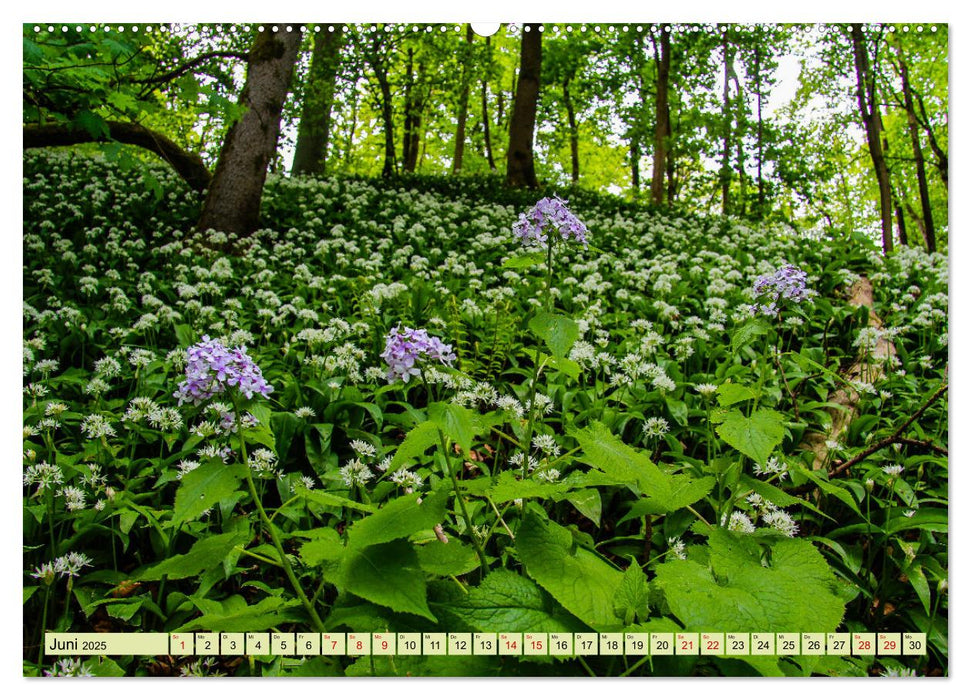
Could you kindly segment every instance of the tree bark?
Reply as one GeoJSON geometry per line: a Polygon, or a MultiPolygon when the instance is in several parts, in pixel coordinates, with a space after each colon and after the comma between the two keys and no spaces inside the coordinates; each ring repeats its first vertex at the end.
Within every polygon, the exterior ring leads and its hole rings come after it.
{"type": "Polygon", "coordinates": [[[631,181],[631,185],[634,192],[638,193],[640,189],[640,161],[641,155],[640,144],[637,135],[635,134],[631,138],[630,151],[631,181]]]}
{"type": "Polygon", "coordinates": [[[108,121],[106,125],[109,131],[109,137],[94,137],[88,130],[67,124],[53,124],[40,126],[24,125],[23,130],[23,149],[71,145],[114,140],[125,144],[138,146],[153,152],[166,161],[191,188],[200,192],[206,189],[210,184],[211,176],[201,157],[183,149],[164,135],[137,124],[124,122],[108,121]]]}
{"type": "MultiPolygon", "coordinates": [[[[484,144],[485,154],[491,171],[496,173],[497,167],[494,159],[491,136],[491,131],[488,104],[488,94],[487,77],[483,77],[481,84],[481,96],[482,120],[484,131],[484,144]]],[[[491,36],[486,36],[487,65],[492,66],[492,59],[491,36]]]]}
{"type": "Polygon", "coordinates": [[[507,155],[506,183],[514,187],[538,188],[538,184],[533,156],[533,141],[540,84],[541,58],[541,33],[538,24],[526,24],[522,37],[519,75],[509,132],[509,147],[507,155]]]}
{"type": "Polygon", "coordinates": [[[570,77],[568,75],[563,82],[563,87],[564,101],[567,112],[568,126],[571,156],[571,182],[574,184],[578,183],[580,174],[578,144],[579,144],[578,131],[575,110],[569,90],[570,77]]]}
{"type": "Polygon", "coordinates": [[[413,103],[414,81],[414,49],[409,47],[407,51],[407,57],[405,77],[403,134],[402,139],[402,160],[404,171],[409,172],[408,164],[414,160],[411,153],[413,143],[412,138],[414,111],[413,103]]]}
{"type": "Polygon", "coordinates": [[[905,109],[908,119],[908,130],[914,155],[923,220],[923,231],[929,252],[936,252],[936,240],[923,152],[920,143],[917,119],[909,81],[909,71],[900,46],[898,44],[897,51],[905,109]]]}
{"type": "Polygon", "coordinates": [[[315,175],[325,175],[332,117],[331,113],[340,61],[340,52],[343,41],[343,25],[335,25],[335,32],[323,31],[314,35],[314,45],[307,85],[304,94],[292,169],[294,175],[306,174],[315,175]]]}
{"type": "Polygon", "coordinates": [[[671,56],[670,41],[670,29],[663,24],[660,35],[660,50],[655,42],[655,60],[657,68],[655,111],[654,156],[651,187],[652,201],[655,205],[662,205],[664,198],[664,177],[666,172],[667,150],[667,141],[670,131],[668,95],[671,56]]]}
{"type": "Polygon", "coordinates": [[[459,103],[453,158],[452,172],[457,173],[461,171],[463,162],[466,133],[466,124],[468,113],[468,106],[470,91],[470,81],[469,76],[474,36],[471,24],[466,24],[466,37],[465,58],[462,62],[459,103]]]}
{"type": "Polygon", "coordinates": [[[761,220],[765,214],[765,195],[763,175],[763,155],[764,141],[762,109],[763,105],[763,95],[761,83],[760,46],[756,43],[754,54],[754,67],[757,101],[757,168],[758,206],[757,217],[761,220]]]}
{"type": "Polygon", "coordinates": [[[857,99],[861,116],[866,132],[868,145],[879,188],[883,249],[886,254],[893,250],[892,215],[892,197],[890,189],[889,173],[883,151],[880,137],[881,125],[880,113],[876,102],[875,81],[870,68],[865,46],[861,24],[851,24],[851,32],[857,81],[857,99]]]}
{"type": "Polygon", "coordinates": [[[730,47],[727,31],[723,35],[723,133],[722,160],[719,175],[721,190],[722,214],[727,216],[730,212],[730,195],[731,173],[730,157],[731,123],[730,78],[733,71],[733,53],[730,47]]]}
{"type": "Polygon", "coordinates": [[[227,233],[248,234],[257,229],[261,197],[268,165],[276,150],[283,106],[288,92],[301,41],[301,28],[296,24],[289,32],[285,25],[278,25],[276,32],[269,27],[258,33],[249,54],[246,82],[238,102],[247,110],[230,128],[226,136],[198,225],[200,230],[215,229],[227,233]]]}

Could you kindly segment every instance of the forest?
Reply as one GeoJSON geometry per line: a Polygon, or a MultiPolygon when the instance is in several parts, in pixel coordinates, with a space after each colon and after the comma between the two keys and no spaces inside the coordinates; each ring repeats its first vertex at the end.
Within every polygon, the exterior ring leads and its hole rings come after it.
{"type": "Polygon", "coordinates": [[[65,24],[23,24],[23,675],[28,676],[948,676],[948,24],[65,24]],[[168,654],[45,655],[45,634],[56,633],[267,633],[306,650],[168,654]],[[653,639],[700,642],[773,639],[770,651],[663,654],[653,639]],[[395,651],[353,651],[360,634],[395,651]],[[346,654],[320,650],[328,634],[348,642],[346,654]],[[583,635],[599,641],[599,654],[581,652],[583,635]],[[425,639],[425,653],[406,653],[412,638],[425,639]],[[440,633],[450,653],[428,652],[440,633]]]}

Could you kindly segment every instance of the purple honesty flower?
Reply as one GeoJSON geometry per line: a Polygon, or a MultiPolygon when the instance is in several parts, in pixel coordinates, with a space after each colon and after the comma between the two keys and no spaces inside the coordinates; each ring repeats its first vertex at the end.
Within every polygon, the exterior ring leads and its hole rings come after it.
{"type": "Polygon", "coordinates": [[[273,391],[273,387],[266,383],[259,368],[247,354],[245,345],[230,350],[217,340],[210,340],[208,336],[203,336],[203,341],[188,348],[185,374],[186,378],[173,395],[181,404],[188,401],[198,404],[214,396],[236,388],[248,399],[257,393],[266,396],[273,391]]]}
{"type": "Polygon", "coordinates": [[[571,236],[577,241],[582,243],[586,246],[588,242],[586,236],[588,229],[566,206],[566,202],[558,197],[540,199],[531,210],[520,215],[519,219],[513,226],[513,231],[519,238],[523,245],[532,245],[534,241],[538,243],[544,243],[548,240],[543,231],[549,226],[554,232],[558,232],[564,240],[568,240],[571,236]]]}
{"type": "Polygon", "coordinates": [[[420,371],[417,365],[419,361],[425,358],[436,360],[444,364],[450,364],[455,358],[451,346],[443,343],[440,339],[430,336],[425,330],[405,328],[400,330],[400,325],[392,329],[386,337],[386,346],[381,356],[388,365],[387,380],[392,381],[400,379],[406,382],[412,377],[420,376],[420,371]]]}
{"type": "Polygon", "coordinates": [[[779,300],[788,300],[796,303],[807,300],[811,294],[811,290],[807,289],[806,284],[807,273],[788,263],[771,274],[759,276],[753,287],[753,293],[757,299],[762,299],[764,303],[756,304],[751,307],[752,313],[760,312],[769,316],[774,316],[779,312],[778,304],[779,300]]]}

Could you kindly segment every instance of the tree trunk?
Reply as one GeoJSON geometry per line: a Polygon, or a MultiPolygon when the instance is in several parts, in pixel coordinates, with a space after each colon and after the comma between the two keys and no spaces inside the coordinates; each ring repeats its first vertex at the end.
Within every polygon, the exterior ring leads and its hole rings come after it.
{"type": "Polygon", "coordinates": [[[939,145],[935,136],[931,125],[926,113],[922,96],[911,88],[911,93],[916,100],[922,116],[921,124],[927,135],[929,144],[937,159],[936,165],[943,183],[946,191],[948,188],[948,156],[939,145]]]}
{"type": "Polygon", "coordinates": [[[257,34],[249,55],[246,82],[238,102],[247,110],[230,128],[225,138],[198,225],[199,230],[215,229],[227,233],[248,234],[257,229],[262,191],[267,173],[267,167],[276,150],[283,106],[288,92],[301,41],[300,27],[295,24],[289,32],[285,26],[278,25],[277,31],[271,31],[269,26],[257,34]]]}
{"type": "Polygon", "coordinates": [[[631,186],[636,195],[640,189],[640,163],[641,153],[640,144],[637,135],[635,134],[631,137],[630,152],[631,178],[631,186]]]}
{"type": "Polygon", "coordinates": [[[578,183],[580,174],[578,145],[579,141],[578,136],[578,129],[574,106],[570,95],[569,88],[570,77],[569,76],[564,79],[563,85],[564,101],[567,112],[571,157],[571,182],[574,184],[578,183]]]}
{"type": "Polygon", "coordinates": [[[462,63],[459,104],[454,148],[452,172],[457,173],[461,171],[466,137],[466,126],[470,88],[469,71],[472,58],[472,49],[474,38],[474,34],[470,24],[466,24],[466,44],[465,59],[462,63]]]}
{"type": "Polygon", "coordinates": [[[353,91],[351,97],[351,116],[346,135],[345,143],[344,164],[350,164],[353,152],[354,139],[357,123],[359,100],[357,92],[353,91]]]}
{"type": "Polygon", "coordinates": [[[765,193],[763,175],[763,155],[764,141],[762,109],[763,105],[763,96],[761,84],[760,48],[757,42],[754,53],[754,66],[757,101],[757,168],[758,206],[757,217],[761,220],[765,214],[765,193]]]}
{"type": "Polygon", "coordinates": [[[405,77],[403,134],[402,141],[402,161],[406,172],[408,169],[408,163],[412,160],[411,156],[413,123],[414,113],[413,107],[414,75],[414,68],[413,64],[414,50],[409,47],[407,51],[407,59],[405,77]]]}
{"type": "Polygon", "coordinates": [[[104,139],[93,136],[88,130],[67,124],[51,124],[40,126],[24,125],[23,130],[23,149],[71,145],[111,140],[121,143],[138,146],[155,153],[169,164],[192,189],[201,192],[210,185],[211,176],[200,156],[186,151],[164,135],[137,124],[123,122],[107,121],[108,136],[104,139]]]}
{"type": "Polygon", "coordinates": [[[725,31],[722,45],[723,55],[723,137],[722,160],[719,175],[721,191],[722,214],[727,216],[730,212],[730,192],[731,176],[730,153],[731,130],[730,87],[730,78],[733,71],[733,52],[728,41],[728,35],[725,31]]]}
{"type": "Polygon", "coordinates": [[[506,181],[509,186],[537,188],[538,184],[533,156],[533,141],[540,84],[541,58],[541,33],[538,24],[527,24],[524,28],[521,45],[520,68],[511,122],[509,129],[509,147],[507,155],[507,166],[506,181]]]}
{"type": "Polygon", "coordinates": [[[386,70],[379,60],[375,60],[372,67],[379,85],[381,96],[381,111],[385,145],[382,177],[391,177],[397,170],[396,154],[394,142],[394,128],[392,108],[392,95],[386,70]]]}
{"type": "Polygon", "coordinates": [[[340,61],[340,53],[343,40],[343,25],[337,24],[334,32],[324,31],[315,34],[310,70],[304,95],[292,168],[292,174],[324,175],[326,168],[326,161],[331,129],[331,113],[340,61]]]}
{"type": "Polygon", "coordinates": [[[936,252],[936,239],[934,227],[923,153],[920,143],[917,119],[909,82],[909,71],[902,50],[898,44],[897,49],[905,109],[908,119],[908,126],[914,157],[917,175],[919,193],[923,217],[923,230],[929,252],[936,252]]]}
{"type": "Polygon", "coordinates": [[[859,109],[866,132],[868,145],[879,188],[883,249],[886,254],[893,250],[892,219],[892,198],[890,188],[889,175],[880,139],[881,123],[879,110],[876,103],[875,80],[872,76],[866,51],[861,24],[851,24],[851,32],[857,81],[857,96],[859,109]]]}
{"type": "MultiPolygon", "coordinates": [[[[487,77],[483,77],[481,84],[481,95],[482,121],[484,129],[484,144],[485,154],[491,171],[496,173],[497,167],[494,158],[492,145],[490,121],[488,107],[488,94],[487,77]]],[[[491,36],[486,36],[487,65],[492,66],[492,59],[491,36]]]]}
{"type": "Polygon", "coordinates": [[[654,156],[651,187],[652,201],[655,205],[662,205],[664,197],[664,177],[666,172],[667,152],[667,140],[670,132],[668,94],[671,56],[670,43],[670,30],[665,24],[661,29],[660,42],[660,51],[655,43],[655,60],[657,68],[655,111],[654,156]]]}

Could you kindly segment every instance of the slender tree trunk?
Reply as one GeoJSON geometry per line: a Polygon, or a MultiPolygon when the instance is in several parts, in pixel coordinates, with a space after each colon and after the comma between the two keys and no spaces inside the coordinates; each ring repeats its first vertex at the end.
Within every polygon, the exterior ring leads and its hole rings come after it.
{"type": "Polygon", "coordinates": [[[351,161],[355,134],[358,114],[359,99],[356,91],[352,91],[351,100],[351,117],[346,134],[344,160],[345,164],[349,164],[351,161]]]}
{"type": "Polygon", "coordinates": [[[413,103],[414,81],[413,59],[414,55],[413,49],[409,47],[407,51],[407,56],[404,101],[404,114],[402,144],[402,161],[404,169],[408,173],[408,164],[412,161],[411,150],[413,144],[412,137],[414,126],[414,107],[413,103]]]}
{"type": "Polygon", "coordinates": [[[898,44],[897,50],[905,109],[908,119],[908,128],[915,162],[921,206],[923,217],[923,229],[929,252],[936,252],[936,240],[923,152],[920,143],[917,119],[909,82],[909,70],[901,49],[898,44]]]}
{"type": "Polygon", "coordinates": [[[884,253],[893,251],[892,218],[892,197],[890,189],[889,173],[883,151],[880,137],[881,121],[875,93],[875,80],[871,73],[861,24],[851,24],[851,32],[857,81],[857,96],[859,108],[866,132],[868,145],[879,188],[882,236],[884,253]]]}
{"type": "Polygon", "coordinates": [[[765,193],[763,175],[763,155],[764,141],[762,109],[763,105],[763,94],[761,84],[760,45],[756,43],[754,54],[754,68],[757,98],[757,170],[758,206],[757,217],[761,220],[765,214],[765,193]]]}
{"type": "Polygon", "coordinates": [[[462,66],[459,105],[452,168],[453,173],[459,173],[462,168],[466,135],[466,126],[470,88],[470,81],[469,76],[474,34],[470,24],[466,24],[466,44],[462,66]]]}
{"type": "Polygon", "coordinates": [[[541,58],[541,33],[538,24],[527,24],[524,28],[521,47],[520,68],[512,118],[509,130],[509,149],[507,155],[507,170],[506,181],[510,186],[536,188],[538,187],[533,156],[533,141],[540,84],[541,58]]]}
{"type": "Polygon", "coordinates": [[[408,157],[403,163],[404,172],[414,173],[417,168],[420,155],[419,147],[422,142],[422,126],[425,101],[424,89],[425,79],[424,63],[419,60],[416,83],[413,87],[410,98],[406,108],[411,117],[410,122],[410,130],[404,137],[408,142],[408,157]]]}
{"type": "Polygon", "coordinates": [[[249,234],[258,227],[261,197],[269,163],[276,151],[282,110],[290,85],[301,42],[300,26],[293,26],[289,32],[285,25],[278,25],[278,31],[271,31],[269,26],[257,34],[249,55],[246,82],[238,102],[247,110],[230,128],[225,138],[198,225],[199,230],[215,229],[226,233],[249,234]]]}
{"type": "Polygon", "coordinates": [[[639,140],[635,133],[631,138],[630,149],[631,181],[632,190],[637,194],[640,190],[640,166],[641,150],[639,140]]]}
{"type": "Polygon", "coordinates": [[[722,213],[727,216],[730,212],[730,195],[731,173],[730,157],[731,123],[730,77],[733,72],[733,53],[728,40],[727,30],[723,35],[723,41],[722,45],[723,53],[723,134],[722,160],[719,175],[721,190],[722,213]]]}
{"type": "MultiPolygon", "coordinates": [[[[485,154],[491,171],[496,173],[497,167],[494,158],[492,145],[489,113],[488,106],[488,92],[487,77],[483,77],[481,84],[481,95],[482,121],[484,129],[484,142],[485,154]]],[[[486,36],[487,65],[492,66],[492,59],[491,36],[486,36]]]]}
{"type": "Polygon", "coordinates": [[[570,76],[568,76],[564,79],[563,86],[564,101],[567,112],[571,157],[571,182],[574,184],[578,183],[580,174],[578,144],[579,144],[578,129],[574,107],[569,90],[570,76]]]}
{"type": "Polygon", "coordinates": [[[666,25],[662,25],[660,36],[660,51],[655,41],[655,60],[657,68],[655,111],[654,154],[651,189],[652,201],[655,205],[662,205],[664,197],[664,178],[666,171],[667,154],[668,150],[667,141],[670,130],[668,96],[671,54],[670,45],[670,31],[666,25]]]}
{"type": "Polygon", "coordinates": [[[340,52],[343,41],[343,25],[337,24],[334,32],[324,31],[315,34],[310,70],[304,95],[292,169],[294,175],[304,174],[321,175],[325,174],[332,118],[331,112],[340,62],[340,52]]]}
{"type": "Polygon", "coordinates": [[[744,136],[744,127],[746,120],[744,98],[740,82],[736,73],[733,70],[732,77],[735,88],[735,101],[736,107],[735,126],[736,170],[739,186],[739,194],[737,202],[736,213],[741,216],[745,216],[747,208],[747,178],[745,170],[745,157],[743,140],[744,136]]]}
{"type": "Polygon", "coordinates": [[[931,124],[927,116],[922,96],[911,87],[911,94],[915,98],[922,117],[920,124],[924,129],[927,136],[930,147],[936,158],[936,166],[938,170],[946,191],[948,188],[948,155],[940,146],[936,138],[931,124]]]}

